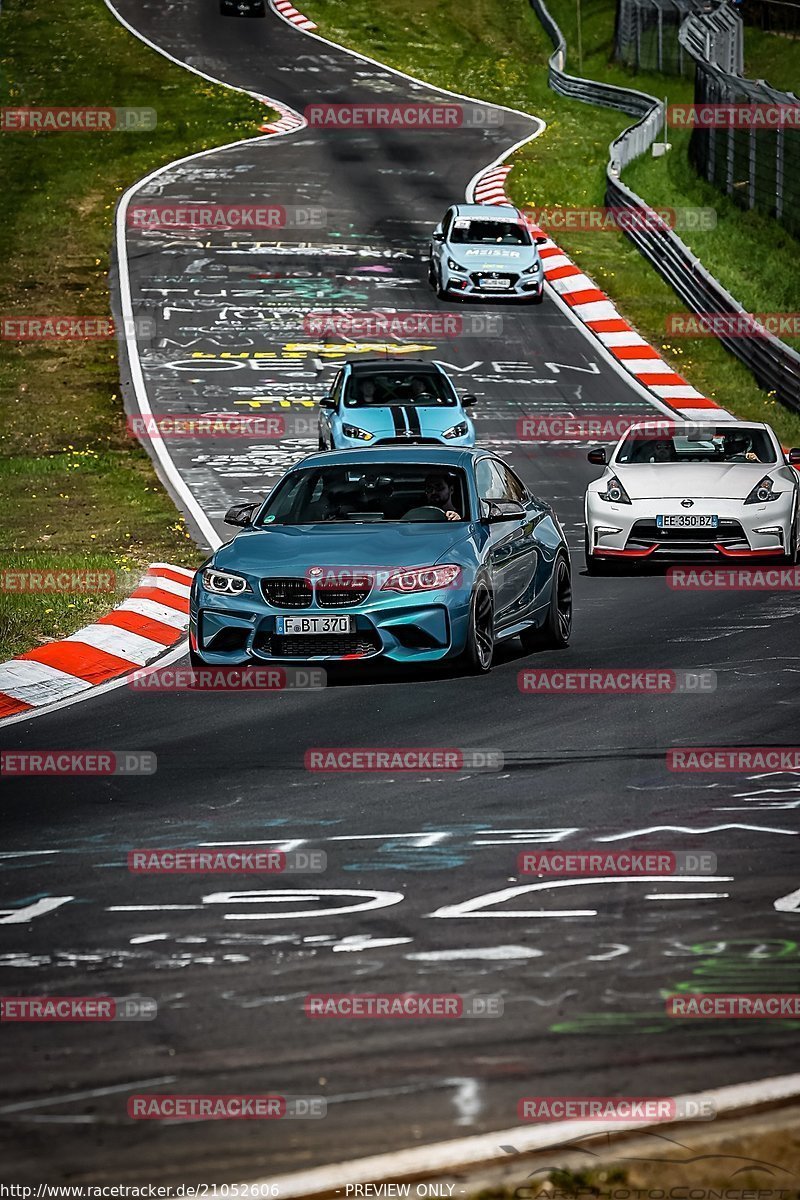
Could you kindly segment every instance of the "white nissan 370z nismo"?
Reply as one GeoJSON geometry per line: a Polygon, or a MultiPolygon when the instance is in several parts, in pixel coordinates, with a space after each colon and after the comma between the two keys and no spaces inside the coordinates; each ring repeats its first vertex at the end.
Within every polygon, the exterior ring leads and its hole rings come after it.
{"type": "Polygon", "coordinates": [[[602,477],[588,485],[585,501],[587,572],[597,574],[619,561],[687,560],[708,559],[797,561],[800,526],[798,474],[794,466],[800,463],[800,448],[784,452],[773,430],[764,423],[732,421],[700,423],[665,419],[632,424],[609,455],[603,446],[591,449],[588,461],[606,465],[602,477]]]}

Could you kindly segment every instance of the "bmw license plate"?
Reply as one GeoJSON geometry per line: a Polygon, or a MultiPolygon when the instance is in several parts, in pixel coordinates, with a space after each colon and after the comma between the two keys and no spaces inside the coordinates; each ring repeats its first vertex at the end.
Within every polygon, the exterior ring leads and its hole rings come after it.
{"type": "Polygon", "coordinates": [[[348,615],[323,615],[325,616],[283,617],[278,617],[276,621],[276,632],[280,635],[325,635],[347,633],[352,631],[352,617],[348,615]]]}
{"type": "Polygon", "coordinates": [[[481,283],[482,288],[494,290],[505,290],[511,288],[510,280],[506,279],[502,279],[482,278],[481,283]]]}
{"type": "Polygon", "coordinates": [[[674,514],[670,515],[658,515],[656,519],[657,528],[709,528],[714,529],[718,528],[719,522],[718,516],[701,514],[674,514]]]}

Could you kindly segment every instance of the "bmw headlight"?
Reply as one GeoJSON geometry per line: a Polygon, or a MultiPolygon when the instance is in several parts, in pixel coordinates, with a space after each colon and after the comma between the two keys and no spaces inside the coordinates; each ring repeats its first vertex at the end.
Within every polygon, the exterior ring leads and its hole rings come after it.
{"type": "Polygon", "coordinates": [[[461,272],[466,272],[467,268],[458,263],[454,260],[448,256],[447,263],[448,269],[451,270],[461,272]]]}
{"type": "Polygon", "coordinates": [[[744,501],[744,504],[750,504],[763,503],[779,499],[781,493],[773,491],[773,479],[768,475],[760,480],[751,491],[744,501]]]}
{"type": "Polygon", "coordinates": [[[466,436],[468,432],[468,426],[465,420],[455,425],[444,431],[442,436],[446,439],[452,439],[466,436]]]}
{"type": "Polygon", "coordinates": [[[616,476],[612,476],[607,480],[606,492],[598,492],[600,499],[612,503],[632,504],[622,484],[616,476]]]}
{"type": "Polygon", "coordinates": [[[369,441],[373,439],[373,434],[369,432],[351,424],[342,424],[342,433],[346,437],[363,441],[369,441]]]}
{"type": "Polygon", "coordinates": [[[241,595],[252,591],[246,579],[239,575],[211,568],[207,568],[202,574],[203,585],[208,592],[219,595],[241,595]]]}

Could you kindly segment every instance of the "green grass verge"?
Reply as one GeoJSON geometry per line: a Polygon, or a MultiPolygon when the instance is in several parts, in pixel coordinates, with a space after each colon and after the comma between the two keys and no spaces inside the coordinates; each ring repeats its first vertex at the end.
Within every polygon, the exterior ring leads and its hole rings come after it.
{"type": "MultiPolygon", "coordinates": [[[[321,34],[437,85],[532,112],[548,121],[546,132],[516,153],[509,188],[517,204],[578,206],[603,204],[608,143],[630,122],[624,115],[559,98],[547,88],[546,63],[552,48],[526,0],[304,0],[303,11],[319,24],[321,34]]],[[[756,385],[751,375],[713,339],[665,339],[667,314],[687,311],[622,233],[569,232],[557,237],[567,253],[611,296],[621,311],[664,356],[701,391],[741,417],[770,421],[783,440],[800,445],[800,417],[779,405],[756,385]]],[[[669,83],[671,102],[691,100],[691,83],[657,76],[632,76],[625,68],[610,64],[609,13],[613,21],[613,0],[582,0],[583,73],[664,95],[669,83]]],[[[751,246],[745,260],[752,274],[772,285],[776,277],[786,277],[786,251],[772,252],[775,224],[768,222],[770,238],[759,236],[757,255],[751,246]]],[[[551,10],[563,28],[569,44],[575,45],[575,7],[571,0],[552,0],[551,10]]],[[[573,51],[568,67],[577,73],[577,59],[573,51]]],[[[735,218],[753,219],[735,209],[735,218]]],[[[778,308],[771,290],[770,309],[778,308]]],[[[644,192],[652,204],[660,199],[644,192]]],[[[791,259],[797,263],[799,246],[791,259]]]]}
{"type": "MultiPolygon", "coordinates": [[[[264,106],[241,94],[205,82],[147,48],[115,21],[101,0],[71,0],[66,6],[47,0],[5,0],[1,17],[0,104],[14,106],[138,106],[156,108],[158,125],[153,132],[61,133],[1,132],[0,161],[4,198],[0,237],[0,315],[108,315],[108,273],[114,206],[120,193],[148,171],[189,153],[256,134],[266,115],[264,106]]],[[[129,572],[158,559],[194,566],[200,556],[140,445],[126,435],[114,341],[32,343],[0,341],[0,491],[3,495],[0,570],[81,568],[129,572]]],[[[72,631],[109,608],[121,597],[106,594],[21,596],[0,591],[0,660],[72,631]]]]}

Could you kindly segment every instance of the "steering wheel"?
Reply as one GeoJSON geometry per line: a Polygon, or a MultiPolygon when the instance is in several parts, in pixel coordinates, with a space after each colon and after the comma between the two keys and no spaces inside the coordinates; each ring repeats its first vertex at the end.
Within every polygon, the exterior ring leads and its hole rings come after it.
{"type": "Polygon", "coordinates": [[[446,512],[438,506],[426,505],[413,508],[406,512],[401,519],[405,521],[447,521],[446,512]]]}

